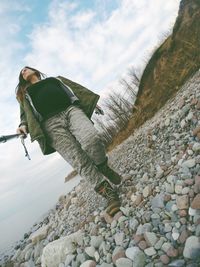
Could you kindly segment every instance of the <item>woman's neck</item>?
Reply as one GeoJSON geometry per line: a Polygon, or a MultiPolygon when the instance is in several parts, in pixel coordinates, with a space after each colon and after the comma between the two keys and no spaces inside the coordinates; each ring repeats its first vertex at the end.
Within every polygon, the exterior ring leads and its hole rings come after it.
{"type": "Polygon", "coordinates": [[[30,83],[33,84],[40,81],[40,80],[36,75],[32,75],[34,76],[31,76],[30,83]]]}

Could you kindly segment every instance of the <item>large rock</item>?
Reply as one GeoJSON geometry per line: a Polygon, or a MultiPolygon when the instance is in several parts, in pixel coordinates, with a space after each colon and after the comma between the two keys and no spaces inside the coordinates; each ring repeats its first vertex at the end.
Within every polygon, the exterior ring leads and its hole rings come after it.
{"type": "Polygon", "coordinates": [[[44,267],[53,267],[58,266],[60,262],[64,262],[65,259],[68,254],[72,254],[76,251],[76,244],[83,245],[83,232],[79,231],[77,232],[65,237],[63,237],[50,243],[45,247],[44,247],[41,259],[41,266],[44,267]]]}
{"type": "Polygon", "coordinates": [[[44,226],[40,228],[36,231],[30,235],[29,239],[31,240],[33,244],[35,244],[40,241],[46,238],[48,233],[49,226],[47,225],[45,226],[44,226]]]}
{"type": "Polygon", "coordinates": [[[186,258],[193,259],[193,260],[197,258],[198,256],[199,258],[200,252],[200,242],[198,237],[194,236],[191,236],[187,238],[184,249],[183,254],[184,257],[186,258]]]}

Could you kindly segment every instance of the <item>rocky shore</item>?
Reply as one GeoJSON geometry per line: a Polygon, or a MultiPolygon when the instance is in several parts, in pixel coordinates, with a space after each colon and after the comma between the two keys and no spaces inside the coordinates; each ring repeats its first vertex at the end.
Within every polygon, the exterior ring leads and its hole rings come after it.
{"type": "Polygon", "coordinates": [[[133,133],[128,139],[118,146],[108,155],[110,164],[123,176],[123,183],[118,187],[122,201],[121,211],[112,218],[105,215],[104,210],[107,202],[96,194],[84,180],[70,193],[60,197],[55,209],[51,210],[44,220],[32,228],[16,246],[13,255],[1,266],[28,267],[115,267],[162,267],[166,266],[175,267],[200,267],[200,71],[198,71],[179,91],[154,117],[133,133]]]}

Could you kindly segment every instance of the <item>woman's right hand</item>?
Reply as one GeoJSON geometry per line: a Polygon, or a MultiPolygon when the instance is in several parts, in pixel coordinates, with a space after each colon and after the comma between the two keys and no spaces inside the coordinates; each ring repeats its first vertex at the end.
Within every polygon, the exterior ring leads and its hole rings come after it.
{"type": "Polygon", "coordinates": [[[21,125],[21,126],[17,128],[16,132],[18,133],[16,134],[22,134],[24,139],[25,138],[26,138],[28,133],[27,128],[27,126],[25,125],[21,125]]]}

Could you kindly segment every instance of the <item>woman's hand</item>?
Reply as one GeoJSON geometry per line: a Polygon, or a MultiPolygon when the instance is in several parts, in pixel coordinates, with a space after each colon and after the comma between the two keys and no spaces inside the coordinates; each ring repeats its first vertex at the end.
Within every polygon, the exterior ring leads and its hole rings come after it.
{"type": "Polygon", "coordinates": [[[95,109],[95,113],[99,115],[104,115],[104,112],[100,106],[96,105],[95,109]]]}
{"type": "Polygon", "coordinates": [[[25,138],[26,138],[28,133],[27,126],[25,125],[21,125],[21,126],[17,128],[16,132],[19,134],[22,134],[24,139],[25,138]]]}

